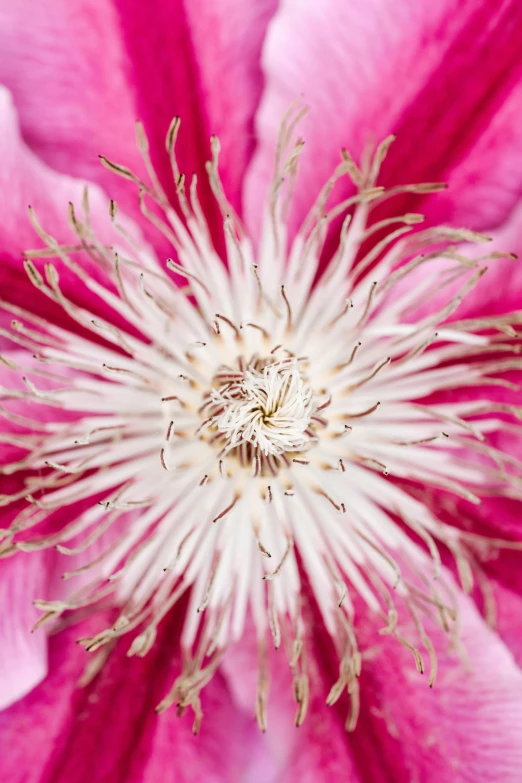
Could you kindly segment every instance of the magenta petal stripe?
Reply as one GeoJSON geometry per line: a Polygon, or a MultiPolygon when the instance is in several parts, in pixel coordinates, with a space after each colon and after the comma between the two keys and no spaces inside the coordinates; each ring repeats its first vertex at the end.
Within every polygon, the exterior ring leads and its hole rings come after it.
{"type": "Polygon", "coordinates": [[[522,110],[520,29],[522,25],[522,8],[517,1],[448,0],[420,4],[411,0],[329,1],[318,3],[284,0],[270,27],[263,55],[266,86],[256,124],[260,145],[246,182],[245,203],[252,232],[256,229],[264,184],[268,179],[279,117],[298,93],[312,109],[301,130],[310,154],[302,163],[300,185],[297,191],[293,226],[298,225],[318,186],[335,163],[337,150],[343,145],[358,157],[370,140],[397,133],[396,154],[385,165],[384,182],[444,180],[456,183],[447,196],[433,204],[433,220],[489,228],[505,220],[522,191],[520,114],[522,110]]]}

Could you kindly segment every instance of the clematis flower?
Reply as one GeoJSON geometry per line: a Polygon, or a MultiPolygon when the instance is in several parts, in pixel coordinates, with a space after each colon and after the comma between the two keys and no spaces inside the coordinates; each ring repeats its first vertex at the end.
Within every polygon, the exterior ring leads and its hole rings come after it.
{"type": "Polygon", "coordinates": [[[9,781],[300,780],[518,781],[521,762],[517,729],[522,705],[517,567],[519,495],[519,296],[516,251],[520,181],[512,173],[521,146],[513,120],[520,100],[517,4],[469,4],[453,15],[449,3],[438,3],[402,20],[409,6],[287,2],[148,5],[146,21],[138,3],[82,4],[77,13],[58,3],[34,11],[32,56],[42,68],[13,68],[24,7],[2,9],[5,36],[0,77],[12,89],[22,128],[7,89],[1,91],[5,182],[1,347],[2,483],[2,703],[0,744],[9,781]],[[75,48],[81,85],[53,60],[75,48]],[[362,34],[388,19],[390,33],[371,47],[362,34]],[[458,85],[458,100],[447,102],[450,78],[458,85]],[[53,638],[48,675],[45,628],[53,638]],[[143,118],[130,141],[133,110],[143,118]],[[101,146],[101,164],[92,162],[93,143],[101,146]]]}

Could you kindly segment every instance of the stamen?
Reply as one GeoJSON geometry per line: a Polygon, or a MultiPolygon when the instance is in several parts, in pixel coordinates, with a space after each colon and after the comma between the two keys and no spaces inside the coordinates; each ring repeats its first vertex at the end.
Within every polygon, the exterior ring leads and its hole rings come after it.
{"type": "Polygon", "coordinates": [[[221,519],[229,513],[236,504],[239,499],[239,496],[236,496],[232,502],[212,520],[215,523],[221,519]]]}
{"type": "Polygon", "coordinates": [[[286,548],[282,558],[276,568],[272,573],[268,573],[264,575],[263,580],[271,580],[275,578],[280,572],[290,553],[293,548],[294,544],[293,538],[288,538],[286,548]]]}
{"type": "Polygon", "coordinates": [[[342,317],[348,313],[351,308],[353,308],[353,304],[351,300],[347,299],[343,308],[341,312],[330,322],[329,327],[333,327],[342,317]]]}
{"type": "Polygon", "coordinates": [[[342,370],[351,365],[354,360],[356,355],[362,344],[361,342],[357,342],[353,349],[348,361],[336,366],[336,370],[342,370]]]}
{"type": "Polygon", "coordinates": [[[241,334],[239,330],[233,323],[229,318],[220,314],[216,313],[215,316],[216,318],[221,320],[229,325],[233,330],[238,340],[241,340],[241,334]]]}
{"type": "Polygon", "coordinates": [[[391,363],[391,357],[387,357],[384,359],[375,366],[371,373],[361,380],[354,384],[346,388],[346,392],[351,392],[362,387],[364,385],[370,381],[385,367],[391,363]]]}
{"type": "Polygon", "coordinates": [[[288,332],[290,332],[292,327],[292,312],[290,304],[288,298],[286,294],[284,284],[281,287],[281,294],[284,300],[287,311],[287,323],[286,327],[288,332]]]}
{"type": "Polygon", "coordinates": [[[167,267],[181,276],[186,278],[190,280],[194,280],[205,292],[210,299],[211,297],[210,291],[207,286],[194,274],[190,272],[169,258],[166,263],[167,267]]]}

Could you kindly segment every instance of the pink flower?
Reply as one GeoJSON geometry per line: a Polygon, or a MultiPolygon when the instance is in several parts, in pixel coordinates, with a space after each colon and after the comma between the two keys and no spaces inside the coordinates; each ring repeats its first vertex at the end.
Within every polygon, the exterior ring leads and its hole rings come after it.
{"type": "Polygon", "coordinates": [[[501,251],[517,249],[520,178],[520,4],[372,2],[202,2],[22,3],[0,9],[2,261],[1,358],[2,483],[1,684],[0,751],[7,781],[17,782],[136,781],[519,781],[522,759],[518,744],[522,699],[519,568],[520,457],[517,330],[521,285],[515,259],[501,251]],[[132,135],[135,115],[142,117],[137,144],[132,135]]]}

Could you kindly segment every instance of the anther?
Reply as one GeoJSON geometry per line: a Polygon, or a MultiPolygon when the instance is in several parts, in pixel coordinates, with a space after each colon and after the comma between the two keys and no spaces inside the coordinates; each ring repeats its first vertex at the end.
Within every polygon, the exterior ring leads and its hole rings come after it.
{"type": "Polygon", "coordinates": [[[215,523],[221,519],[233,509],[240,497],[236,495],[231,503],[213,519],[213,523],[215,523]]]}
{"type": "Polygon", "coordinates": [[[179,404],[181,408],[185,408],[187,407],[186,403],[182,400],[176,395],[170,395],[161,398],[161,402],[168,402],[175,401],[179,404]]]}
{"type": "Polygon", "coordinates": [[[260,331],[263,335],[264,337],[268,339],[270,335],[269,335],[268,331],[261,326],[257,324],[251,322],[247,322],[245,323],[240,325],[240,329],[244,327],[250,327],[260,331]]]}
{"type": "Polygon", "coordinates": [[[353,308],[353,304],[350,299],[346,299],[346,301],[343,309],[329,324],[329,329],[333,326],[346,314],[347,314],[350,309],[353,308]]]}
{"type": "MultiPolygon", "coordinates": [[[[381,403],[378,400],[374,405],[367,409],[361,412],[355,413],[345,413],[342,417],[348,419],[361,418],[365,416],[369,415],[379,408],[381,403]]],[[[351,429],[345,424],[345,429],[351,429]]]]}
{"type": "Polygon", "coordinates": [[[292,313],[291,306],[285,291],[285,286],[281,284],[281,294],[284,300],[287,311],[287,321],[286,328],[289,333],[292,327],[292,313]]]}
{"type": "Polygon", "coordinates": [[[345,513],[345,503],[336,503],[332,497],[322,489],[318,488],[314,490],[318,494],[322,496],[331,503],[331,504],[337,511],[341,513],[345,513]]]}
{"type": "Polygon", "coordinates": [[[265,574],[263,577],[263,580],[269,581],[274,579],[280,572],[292,549],[294,545],[294,541],[292,537],[287,538],[287,545],[284,554],[276,568],[273,572],[265,574]]]}
{"type": "Polygon", "coordinates": [[[361,328],[365,324],[370,312],[373,299],[378,283],[377,281],[374,281],[371,286],[368,295],[366,304],[362,314],[358,322],[357,323],[356,328],[361,328]]]}
{"type": "Polygon", "coordinates": [[[171,259],[167,259],[166,265],[169,269],[186,278],[190,280],[193,280],[199,284],[203,289],[210,299],[211,297],[210,291],[207,286],[195,275],[189,272],[183,267],[178,264],[171,259]]]}
{"type": "Polygon", "coordinates": [[[236,336],[236,339],[240,340],[242,339],[241,332],[229,318],[221,314],[215,313],[215,317],[228,324],[233,330],[236,336]]]}
{"type": "Polygon", "coordinates": [[[160,451],[160,459],[162,466],[166,471],[170,472],[170,468],[168,466],[166,462],[165,455],[165,449],[163,446],[160,451]]]}
{"type": "Polygon", "coordinates": [[[354,360],[356,355],[362,344],[359,340],[354,347],[348,360],[344,363],[337,365],[336,369],[340,371],[346,368],[351,365],[354,360]]]}
{"type": "Polygon", "coordinates": [[[389,471],[386,465],[376,459],[372,458],[361,457],[361,462],[370,466],[374,466],[378,468],[382,471],[385,476],[389,475],[389,471]]]}

